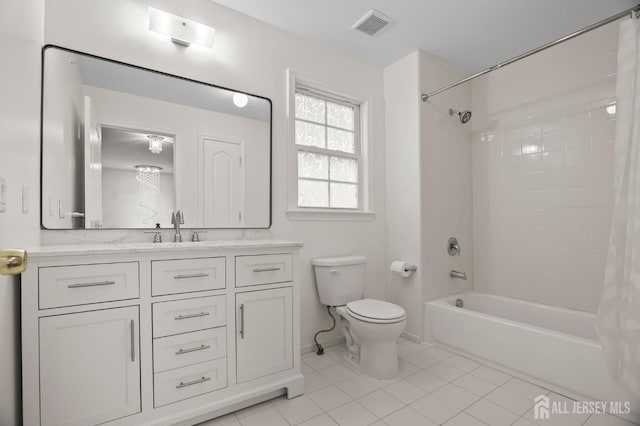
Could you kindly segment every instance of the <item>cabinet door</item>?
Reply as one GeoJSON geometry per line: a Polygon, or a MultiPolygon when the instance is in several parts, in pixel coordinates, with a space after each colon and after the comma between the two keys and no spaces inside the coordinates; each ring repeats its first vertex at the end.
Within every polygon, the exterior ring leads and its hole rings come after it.
{"type": "Polygon", "coordinates": [[[118,308],[40,318],[40,371],[41,425],[94,425],[141,412],[140,395],[139,317],[138,307],[118,308]]]}
{"type": "Polygon", "coordinates": [[[241,383],[291,368],[293,364],[292,288],[282,288],[241,293],[236,293],[236,332],[237,354],[237,382],[241,383]]]}

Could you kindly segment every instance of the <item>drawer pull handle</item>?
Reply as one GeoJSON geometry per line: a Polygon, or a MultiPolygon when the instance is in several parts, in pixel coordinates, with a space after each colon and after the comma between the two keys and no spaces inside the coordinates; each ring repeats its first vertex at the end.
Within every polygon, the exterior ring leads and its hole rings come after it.
{"type": "Polygon", "coordinates": [[[184,315],[180,315],[174,318],[176,320],[180,320],[189,319],[207,316],[211,314],[208,312],[200,312],[200,313],[184,315]]]}
{"type": "Polygon", "coordinates": [[[183,279],[198,278],[202,278],[207,277],[211,274],[205,273],[196,273],[194,274],[188,274],[176,275],[175,274],[174,279],[183,279]]]}
{"type": "Polygon", "coordinates": [[[193,348],[187,349],[181,349],[176,352],[175,355],[180,355],[198,351],[209,349],[212,346],[208,345],[201,345],[201,346],[193,348]]]}
{"type": "Polygon", "coordinates": [[[244,304],[241,304],[239,308],[240,310],[240,328],[239,333],[242,339],[244,339],[244,333],[245,335],[244,326],[244,304]]]}
{"type": "Polygon", "coordinates": [[[135,324],[133,318],[130,322],[130,326],[131,352],[131,361],[135,363],[135,324]]]}
{"type": "Polygon", "coordinates": [[[90,287],[103,286],[114,285],[117,283],[114,281],[104,281],[100,282],[81,283],[71,284],[67,287],[71,289],[76,288],[90,287]]]}
{"type": "Polygon", "coordinates": [[[202,376],[201,378],[190,382],[180,382],[180,384],[176,386],[176,389],[179,389],[198,384],[206,382],[211,380],[211,378],[209,377],[202,376]]]}
{"type": "Polygon", "coordinates": [[[253,271],[254,273],[267,272],[272,272],[281,270],[281,267],[269,267],[265,268],[254,268],[253,271]]]}

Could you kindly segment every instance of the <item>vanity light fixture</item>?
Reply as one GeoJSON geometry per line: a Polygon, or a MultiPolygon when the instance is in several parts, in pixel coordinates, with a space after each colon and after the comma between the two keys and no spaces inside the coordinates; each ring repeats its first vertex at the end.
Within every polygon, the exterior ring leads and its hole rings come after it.
{"type": "Polygon", "coordinates": [[[149,30],[164,35],[169,36],[174,43],[187,47],[193,43],[212,49],[215,39],[215,29],[211,27],[177,16],[161,10],[149,7],[149,30]]]}
{"type": "Polygon", "coordinates": [[[248,100],[249,100],[247,95],[242,93],[235,93],[233,96],[233,102],[236,107],[240,108],[244,108],[248,104],[248,100]]]}
{"type": "Polygon", "coordinates": [[[164,137],[160,135],[149,134],[151,135],[146,135],[149,140],[149,151],[154,154],[160,154],[162,151],[162,142],[164,139],[164,137]]]}

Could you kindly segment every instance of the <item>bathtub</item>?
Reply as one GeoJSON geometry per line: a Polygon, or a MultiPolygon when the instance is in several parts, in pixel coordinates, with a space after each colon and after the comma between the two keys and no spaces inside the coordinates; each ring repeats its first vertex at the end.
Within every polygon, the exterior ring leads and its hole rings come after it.
{"type": "Polygon", "coordinates": [[[468,292],[427,302],[425,306],[425,330],[437,342],[502,369],[579,400],[616,401],[631,401],[633,414],[627,418],[636,421],[640,420],[640,401],[617,384],[609,374],[605,363],[604,354],[595,332],[595,315],[587,313],[494,295],[472,292],[468,292]],[[463,308],[455,307],[456,299],[463,300],[463,308]]]}

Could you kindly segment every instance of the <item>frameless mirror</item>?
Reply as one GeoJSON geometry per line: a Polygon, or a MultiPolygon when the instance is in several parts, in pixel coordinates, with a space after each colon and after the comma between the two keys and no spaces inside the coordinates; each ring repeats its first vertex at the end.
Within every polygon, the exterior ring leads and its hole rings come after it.
{"type": "Polygon", "coordinates": [[[182,210],[186,228],[269,228],[271,220],[271,103],[269,99],[126,64],[54,46],[46,46],[43,51],[42,120],[42,227],[48,229],[153,228],[159,223],[162,228],[170,227],[171,211],[182,210]]]}

